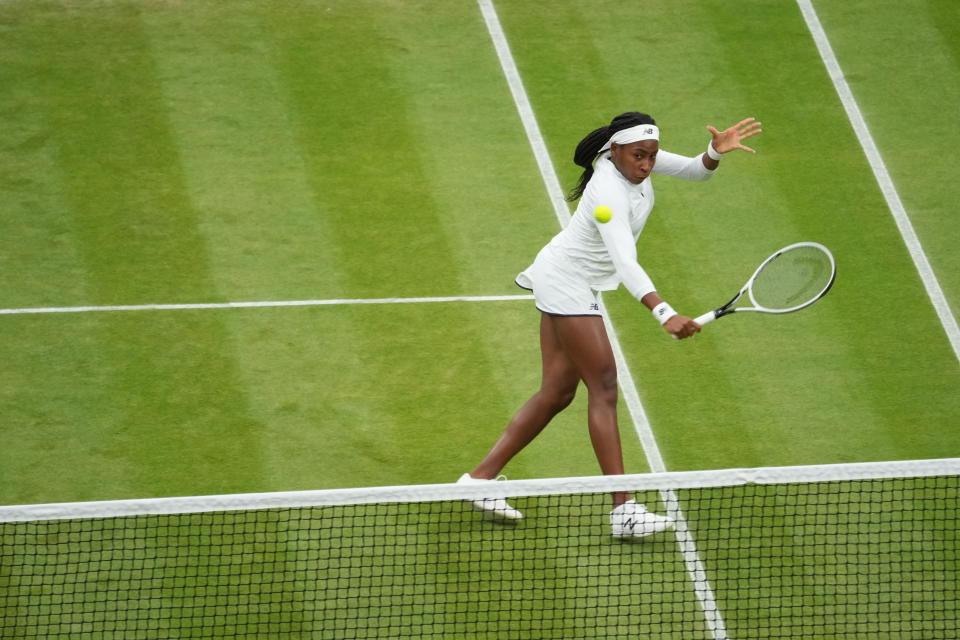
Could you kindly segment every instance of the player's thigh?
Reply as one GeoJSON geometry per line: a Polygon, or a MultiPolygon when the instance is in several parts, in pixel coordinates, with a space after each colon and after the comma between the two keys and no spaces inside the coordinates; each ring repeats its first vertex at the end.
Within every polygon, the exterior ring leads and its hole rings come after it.
{"type": "Polygon", "coordinates": [[[566,357],[573,365],[579,375],[589,387],[616,388],[616,364],[613,352],[602,318],[598,316],[551,316],[551,320],[558,342],[566,357]]]}
{"type": "Polygon", "coordinates": [[[578,368],[566,352],[553,320],[554,316],[542,312],[540,328],[540,341],[542,364],[542,389],[554,393],[573,396],[581,378],[578,368]]]}

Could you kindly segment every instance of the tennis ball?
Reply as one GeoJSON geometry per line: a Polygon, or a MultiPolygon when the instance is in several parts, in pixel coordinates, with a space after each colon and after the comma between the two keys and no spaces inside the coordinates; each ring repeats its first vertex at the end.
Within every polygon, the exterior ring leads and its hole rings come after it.
{"type": "Polygon", "coordinates": [[[609,207],[605,205],[600,205],[595,208],[594,212],[594,216],[597,221],[601,223],[605,223],[609,222],[612,217],[613,213],[609,207]]]}

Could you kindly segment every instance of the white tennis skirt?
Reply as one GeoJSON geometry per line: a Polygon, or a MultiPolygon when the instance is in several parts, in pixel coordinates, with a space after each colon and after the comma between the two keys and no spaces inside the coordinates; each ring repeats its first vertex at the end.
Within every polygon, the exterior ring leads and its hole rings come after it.
{"type": "Polygon", "coordinates": [[[550,315],[567,316],[601,316],[600,307],[597,292],[586,280],[565,268],[552,259],[547,251],[541,251],[532,265],[518,275],[515,281],[518,286],[533,292],[536,306],[539,310],[550,315]]]}

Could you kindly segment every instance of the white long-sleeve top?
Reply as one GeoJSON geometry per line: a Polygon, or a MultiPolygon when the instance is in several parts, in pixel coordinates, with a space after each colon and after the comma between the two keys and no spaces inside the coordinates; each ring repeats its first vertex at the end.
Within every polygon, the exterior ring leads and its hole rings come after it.
{"type": "MultiPolygon", "coordinates": [[[[622,282],[637,300],[657,289],[637,260],[636,242],[653,207],[655,198],[652,175],[636,186],[628,181],[615,166],[608,152],[596,160],[594,172],[567,227],[554,237],[545,249],[553,258],[581,275],[597,291],[614,290],[622,282]],[[605,204],[613,213],[609,223],[599,223],[594,216],[595,207],[605,204]]],[[[708,180],[715,172],[704,167],[701,156],[689,157],[659,150],[653,170],[654,174],[667,175],[694,181],[708,180]]]]}

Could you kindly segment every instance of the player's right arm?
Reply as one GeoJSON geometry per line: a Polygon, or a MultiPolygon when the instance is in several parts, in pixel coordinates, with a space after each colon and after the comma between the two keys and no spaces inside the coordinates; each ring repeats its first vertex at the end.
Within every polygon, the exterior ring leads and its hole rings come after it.
{"type": "MultiPolygon", "coordinates": [[[[666,331],[675,337],[681,339],[687,338],[700,331],[701,327],[696,321],[689,317],[676,313],[669,315],[665,321],[662,321],[662,325],[666,331]]],[[[661,304],[667,304],[655,291],[645,295],[641,301],[657,318],[661,304]]],[[[668,314],[673,310],[667,305],[668,310],[663,310],[668,314]]]]}
{"type": "Polygon", "coordinates": [[[675,313],[659,296],[652,281],[638,262],[635,243],[629,221],[629,211],[627,203],[614,201],[610,207],[613,213],[609,221],[605,223],[595,220],[598,229],[618,276],[630,293],[650,310],[667,331],[678,338],[688,338],[701,329],[691,318],[675,313]],[[666,314],[661,318],[660,313],[666,314]]]}
{"type": "Polygon", "coordinates": [[[617,274],[627,290],[639,301],[656,289],[652,281],[638,262],[635,242],[629,220],[629,206],[625,198],[608,198],[609,206],[613,214],[607,222],[594,221],[617,274]]]}

